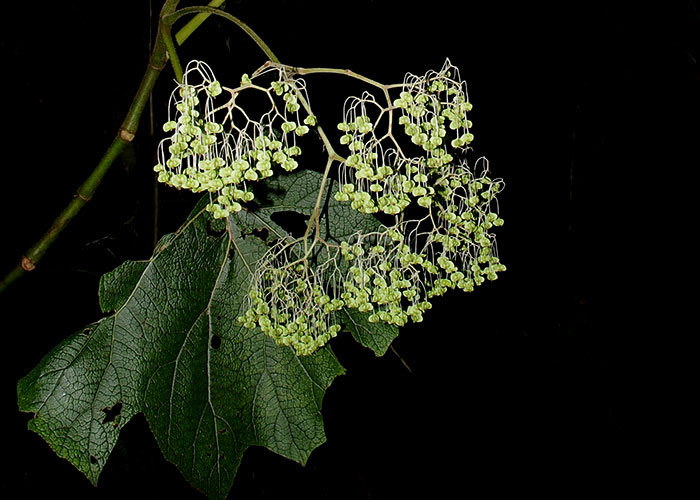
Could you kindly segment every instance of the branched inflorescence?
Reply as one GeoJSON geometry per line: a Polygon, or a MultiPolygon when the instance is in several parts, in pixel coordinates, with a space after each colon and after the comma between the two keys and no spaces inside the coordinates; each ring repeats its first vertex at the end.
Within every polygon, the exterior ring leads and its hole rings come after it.
{"type": "Polygon", "coordinates": [[[393,224],[384,224],[384,230],[368,237],[359,234],[342,252],[351,263],[346,281],[346,306],[370,312],[369,321],[381,321],[400,326],[410,320],[420,322],[425,311],[431,307],[429,299],[455,288],[471,291],[487,279],[494,280],[505,267],[498,259],[492,228],[504,223],[498,215],[495,196],[502,188],[503,182],[489,178],[486,159],[480,159],[475,167],[469,166],[464,156],[473,138],[466,114],[472,107],[468,100],[465,85],[459,78],[457,70],[447,62],[439,72],[430,72],[421,77],[408,74],[397,98],[382,106],[369,94],[346,101],[345,121],[337,126],[344,134],[340,141],[348,147],[350,154],[340,168],[340,187],[334,199],[351,203],[352,208],[367,214],[379,212],[393,217],[393,224]],[[403,128],[404,137],[393,134],[393,122],[403,128]],[[388,122],[384,132],[379,132],[381,120],[388,122]]]}
{"type": "MultiPolygon", "coordinates": [[[[431,71],[422,76],[407,75],[402,85],[380,85],[382,100],[370,92],[346,100],[343,121],[338,124],[340,145],[348,151],[338,166],[336,200],[369,217],[381,217],[372,230],[358,231],[340,241],[324,241],[318,232],[318,205],[303,238],[280,238],[259,261],[251,277],[246,310],[238,319],[247,328],[259,328],[281,345],[292,347],[298,355],[310,355],[342,330],[341,311],[345,308],[367,313],[367,321],[401,326],[410,321],[421,322],[432,298],[454,288],[469,291],[506,269],[498,257],[493,228],[502,225],[495,196],[503,189],[503,181],[489,177],[488,163],[483,157],[471,166],[465,157],[474,138],[467,115],[472,107],[457,69],[447,61],[440,71],[431,71]]],[[[273,163],[288,171],[297,167],[295,137],[306,133],[316,120],[307,108],[304,122],[299,116],[300,102],[307,107],[303,81],[292,78],[293,69],[269,64],[256,78],[267,72],[277,72],[269,86],[256,85],[246,76],[237,89],[223,89],[202,62],[191,65],[173,100],[177,116],[164,127],[175,134],[160,145],[159,179],[173,186],[214,193],[209,209],[216,218],[242,209],[239,202],[253,198],[246,183],[271,176],[273,163]],[[269,99],[270,109],[253,120],[236,102],[239,94],[248,89],[262,93],[269,99]],[[232,96],[226,104],[214,108],[213,99],[224,91],[232,96]]],[[[330,165],[339,157],[328,143],[330,165]]]]}
{"type": "Polygon", "coordinates": [[[304,80],[296,79],[280,68],[270,68],[251,77],[243,75],[239,86],[233,89],[222,87],[206,63],[194,61],[188,65],[182,82],[171,95],[168,118],[162,129],[173,133],[161,142],[158,153],[158,164],[154,167],[159,181],[177,188],[210,193],[211,201],[207,208],[215,218],[223,218],[242,209],[241,203],[251,201],[254,196],[250,188],[250,183],[272,176],[275,166],[287,171],[294,171],[298,165],[296,158],[302,152],[295,139],[307,133],[315,123],[315,117],[307,113],[302,122],[300,98],[306,102],[304,80]],[[248,92],[261,94],[266,105],[252,117],[237,101],[248,92]],[[265,80],[267,84],[257,84],[258,80],[265,80]]]}
{"type": "Polygon", "coordinates": [[[317,251],[305,247],[305,239],[288,240],[283,238],[279,240],[258,263],[257,268],[252,277],[249,295],[249,307],[239,320],[248,328],[260,327],[262,331],[274,339],[278,344],[293,347],[298,355],[311,354],[338,334],[341,329],[336,313],[347,304],[339,298],[343,277],[337,265],[338,248],[323,243],[317,251]]]}

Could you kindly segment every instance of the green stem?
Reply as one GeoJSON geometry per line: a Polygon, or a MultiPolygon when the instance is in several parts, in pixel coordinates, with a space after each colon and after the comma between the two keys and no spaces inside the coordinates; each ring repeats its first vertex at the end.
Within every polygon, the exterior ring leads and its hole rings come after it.
{"type": "Polygon", "coordinates": [[[178,81],[182,81],[183,74],[171,32],[173,23],[182,16],[197,12],[201,13],[176,34],[175,39],[181,45],[202,23],[211,14],[219,15],[233,22],[243,29],[262,49],[272,62],[280,62],[271,50],[255,32],[240,20],[225,12],[215,8],[221,5],[224,0],[212,0],[207,7],[192,7],[176,10],[180,0],[165,0],[160,16],[160,21],[155,43],[148,66],[131,106],[115,138],[94,170],[80,186],[72,200],[60,214],[42,237],[26,251],[19,264],[8,273],[0,282],[0,293],[27,272],[33,270],[61,232],[80,211],[92,197],[109,169],[126,145],[132,141],[135,136],[141,116],[157,79],[169,58],[178,81]]]}
{"type": "MultiPolygon", "coordinates": [[[[160,20],[160,29],[162,30],[163,38],[177,81],[182,84],[184,76],[183,70],[175,46],[175,41],[180,45],[210,16],[210,13],[202,13],[196,16],[191,20],[175,35],[175,39],[172,36],[172,22],[168,23],[163,20],[166,13],[162,12],[160,20]]],[[[217,7],[222,4],[225,0],[213,0],[209,3],[209,7],[217,7]]],[[[174,13],[174,9],[168,13],[170,14],[174,13]]]]}
{"type": "Polygon", "coordinates": [[[184,8],[164,16],[162,19],[165,24],[171,25],[181,17],[195,13],[202,13],[218,15],[232,22],[238,26],[250,36],[263,51],[272,62],[277,63],[281,62],[263,40],[247,25],[237,18],[226,12],[219,9],[206,6],[194,6],[184,8]]]}
{"type": "MultiPolygon", "coordinates": [[[[209,13],[200,13],[192,18],[184,27],[179,30],[175,36],[175,40],[178,45],[182,45],[187,38],[212,14],[209,13]]],[[[219,7],[226,0],[213,0],[207,5],[210,7],[219,7]]]]}
{"type": "MultiPolygon", "coordinates": [[[[122,123],[118,133],[97,165],[85,181],[81,184],[72,200],[54,221],[50,227],[38,241],[25,252],[19,264],[8,273],[0,282],[0,293],[28,271],[32,271],[58,236],[87,203],[92,197],[109,169],[126,145],[132,141],[136,134],[141,116],[145,108],[156,80],[167,63],[168,57],[163,30],[159,28],[153,50],[145,73],[126,116],[122,123]]],[[[180,0],[166,0],[161,11],[161,18],[175,11],[180,0]]]]}
{"type": "Polygon", "coordinates": [[[163,41],[170,59],[170,61],[178,83],[182,83],[184,76],[181,64],[178,57],[171,33],[171,26],[161,22],[161,28],[163,35],[163,41]]]}
{"type": "Polygon", "coordinates": [[[51,245],[66,226],[92,197],[107,171],[114,161],[130,141],[123,138],[133,133],[122,128],[119,135],[115,138],[94,170],[81,185],[71,201],[55,220],[49,229],[40,240],[33,245],[24,255],[22,265],[23,269],[27,271],[32,269],[39,261],[51,245]]]}

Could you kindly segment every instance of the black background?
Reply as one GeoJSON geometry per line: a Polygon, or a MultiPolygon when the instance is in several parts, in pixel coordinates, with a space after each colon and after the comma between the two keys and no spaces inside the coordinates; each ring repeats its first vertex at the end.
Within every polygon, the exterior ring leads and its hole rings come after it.
{"type": "MultiPolygon", "coordinates": [[[[417,493],[454,498],[498,496],[505,492],[569,497],[585,492],[606,496],[661,488],[666,495],[686,478],[690,463],[677,459],[688,446],[681,403],[673,393],[680,380],[679,339],[693,332],[679,320],[687,307],[671,296],[673,277],[686,282],[691,265],[680,238],[694,228],[685,195],[698,161],[696,150],[700,80],[700,16],[693,2],[563,2],[557,6],[536,3],[355,1],[337,2],[230,0],[226,9],[252,26],[285,64],[348,68],[388,84],[441,66],[447,56],[469,84],[476,153],[489,158],[493,174],[507,181],[499,203],[506,223],[499,233],[499,254],[509,270],[471,295],[454,292],[438,300],[424,323],[406,327],[382,359],[341,336],[332,346],[347,371],[325,394],[324,411],[327,439],[303,467],[263,449],[251,448],[244,457],[229,498],[394,498],[417,493]]],[[[154,0],[152,20],[147,2],[37,2],[3,6],[2,55],[2,173],[0,271],[7,271],[44,231],[92,169],[116,133],[144,72],[160,2],[154,0]]],[[[101,316],[96,295],[99,276],[124,260],[150,257],[155,235],[153,157],[173,76],[167,67],[154,90],[154,136],[147,111],[136,139],[112,168],[95,197],[56,242],[37,269],[1,295],[2,375],[2,496],[94,498],[202,498],[161,455],[143,417],[137,416],[124,430],[96,489],[25,426],[29,417],[16,411],[16,383],[63,337],[101,316]]],[[[265,62],[259,50],[232,25],[212,19],[181,48],[180,58],[207,60],[221,81],[233,81],[265,62]]],[[[307,77],[312,106],[328,130],[339,120],[345,95],[358,89],[339,76],[307,77]]],[[[197,198],[159,187],[157,234],[175,231],[197,198]]]]}

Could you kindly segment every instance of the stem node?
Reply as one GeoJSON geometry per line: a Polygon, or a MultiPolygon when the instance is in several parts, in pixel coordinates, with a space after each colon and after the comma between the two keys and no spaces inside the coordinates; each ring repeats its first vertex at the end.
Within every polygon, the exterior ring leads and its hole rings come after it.
{"type": "Polygon", "coordinates": [[[129,143],[134,139],[135,135],[135,133],[131,131],[124,128],[120,128],[119,133],[119,137],[124,141],[128,143],[129,143]]]}
{"type": "Polygon", "coordinates": [[[92,196],[84,196],[79,189],[78,191],[77,189],[76,195],[78,198],[86,202],[90,201],[92,198],[92,196]]]}
{"type": "Polygon", "coordinates": [[[22,256],[21,263],[21,268],[25,271],[29,272],[35,269],[35,264],[32,260],[25,256],[22,256]]]}

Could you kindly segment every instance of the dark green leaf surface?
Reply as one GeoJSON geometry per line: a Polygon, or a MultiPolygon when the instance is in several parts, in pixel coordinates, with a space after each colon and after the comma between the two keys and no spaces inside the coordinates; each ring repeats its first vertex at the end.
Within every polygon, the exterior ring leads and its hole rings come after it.
{"type": "MultiPolygon", "coordinates": [[[[100,280],[100,306],[109,316],[72,335],[53,350],[18,385],[19,409],[35,414],[28,426],[43,437],[58,455],[68,459],[95,484],[123,427],[137,412],[144,412],[164,456],[178,467],[191,484],[212,498],[226,498],[245,449],[252,445],[263,446],[288,458],[304,464],[311,452],[325,440],[320,409],[325,390],[343,370],[328,346],[308,357],[298,357],[257,330],[246,329],[237,322],[248,288],[250,273],[269,246],[261,235],[284,235],[284,230],[273,220],[275,212],[294,211],[309,216],[314,208],[321,175],[309,171],[279,177],[270,183],[269,205],[252,212],[242,212],[218,228],[200,203],[179,231],[162,239],[150,261],[127,262],[100,280]]],[[[348,312],[346,327],[360,343],[383,355],[397,330],[368,323],[364,314],[348,312]]],[[[331,219],[323,218],[326,236],[341,239],[367,224],[378,224],[331,200],[325,208],[331,219]]]]}

